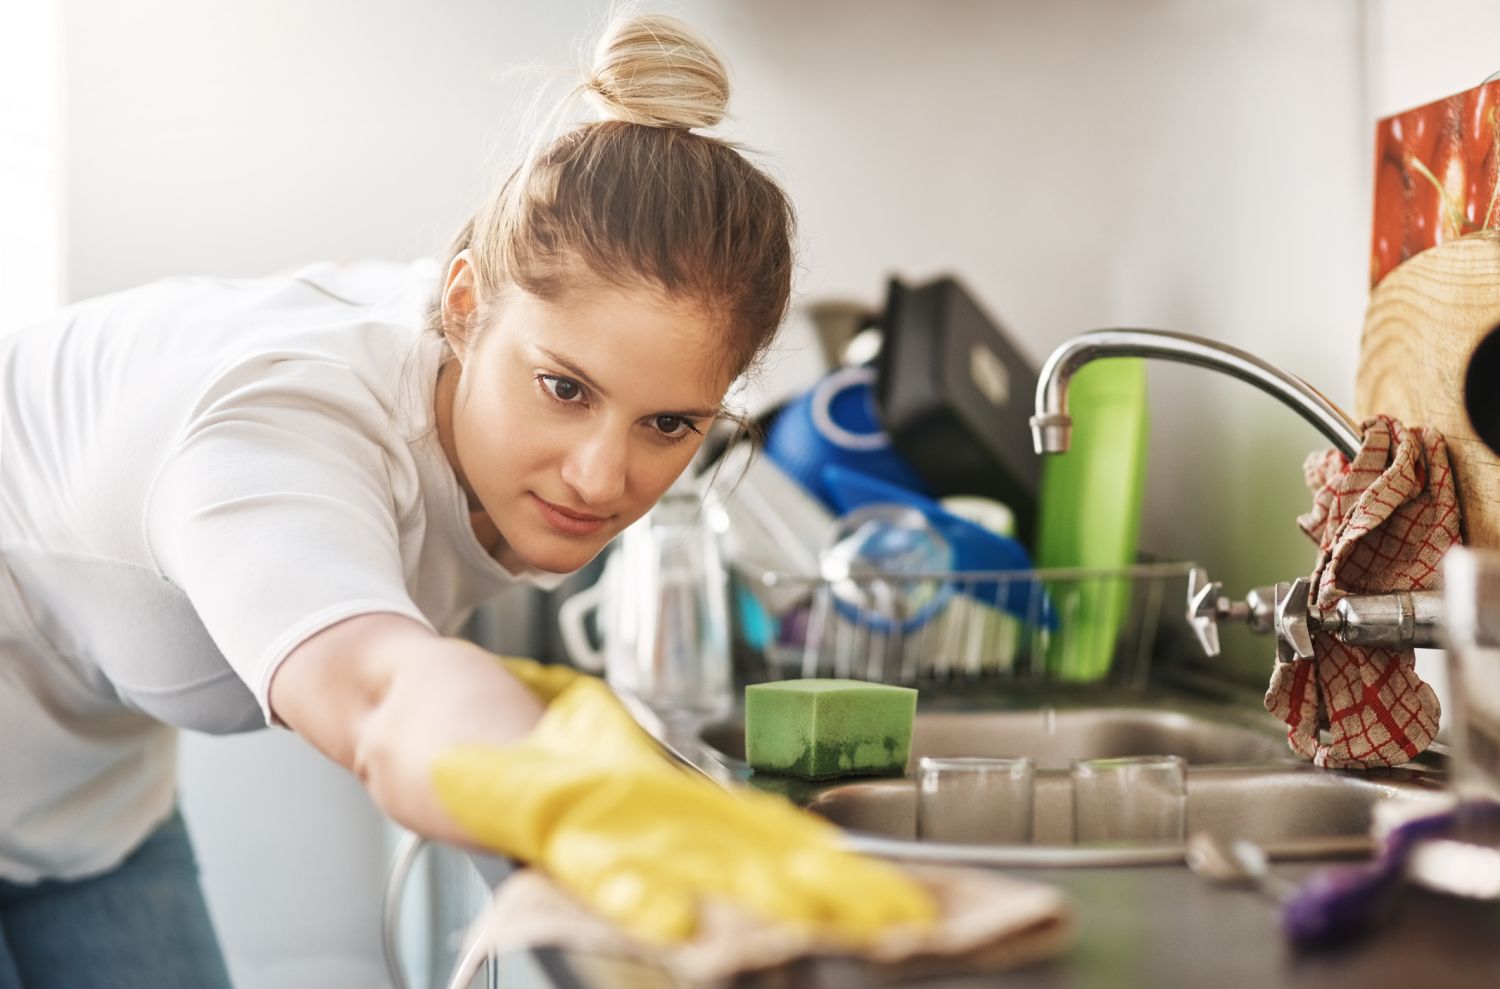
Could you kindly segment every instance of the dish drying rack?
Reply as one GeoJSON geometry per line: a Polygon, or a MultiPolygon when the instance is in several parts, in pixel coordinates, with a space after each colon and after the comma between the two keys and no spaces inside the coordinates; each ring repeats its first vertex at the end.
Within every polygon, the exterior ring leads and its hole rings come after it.
{"type": "Polygon", "coordinates": [[[1109,569],[1046,569],[1015,571],[851,574],[839,577],[790,573],[735,573],[735,634],[739,675],[746,680],[831,677],[962,690],[987,682],[1064,682],[1144,687],[1154,658],[1192,639],[1183,604],[1193,563],[1170,562],[1109,569]],[[760,603],[767,596],[780,601],[780,619],[772,619],[760,603]]]}

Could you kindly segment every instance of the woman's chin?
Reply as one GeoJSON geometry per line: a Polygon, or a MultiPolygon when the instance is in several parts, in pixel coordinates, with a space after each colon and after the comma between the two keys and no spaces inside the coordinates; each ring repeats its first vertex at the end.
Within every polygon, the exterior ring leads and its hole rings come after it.
{"type": "Polygon", "coordinates": [[[502,552],[499,560],[516,570],[515,562],[525,568],[555,574],[568,574],[581,569],[594,559],[607,543],[609,539],[592,539],[586,540],[547,536],[536,540],[519,540],[509,543],[509,554],[502,552]]]}

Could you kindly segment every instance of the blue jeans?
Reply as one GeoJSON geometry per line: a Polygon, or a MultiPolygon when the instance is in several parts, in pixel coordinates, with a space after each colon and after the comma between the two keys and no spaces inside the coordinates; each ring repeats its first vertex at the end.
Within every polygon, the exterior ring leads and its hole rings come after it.
{"type": "Polygon", "coordinates": [[[108,873],[76,881],[45,880],[29,886],[0,880],[0,989],[229,989],[230,981],[199,884],[196,860],[181,816],[176,811],[125,861],[108,873]]]}

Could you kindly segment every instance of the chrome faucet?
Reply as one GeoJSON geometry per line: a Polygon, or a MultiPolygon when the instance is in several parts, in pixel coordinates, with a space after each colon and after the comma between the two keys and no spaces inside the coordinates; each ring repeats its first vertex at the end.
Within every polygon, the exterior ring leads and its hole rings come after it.
{"type": "Polygon", "coordinates": [[[1222,596],[1222,584],[1209,581],[1206,571],[1196,566],[1189,573],[1187,618],[1207,656],[1219,654],[1218,625],[1224,622],[1244,622],[1256,633],[1276,635],[1280,661],[1313,658],[1312,634],[1321,632],[1331,634],[1348,644],[1391,649],[1433,647],[1441,644],[1444,606],[1443,590],[1403,591],[1380,594],[1350,594],[1339,599],[1332,608],[1321,608],[1312,602],[1312,583],[1307,577],[1251,590],[1242,603],[1222,596]]]}
{"type": "MultiPolygon", "coordinates": [[[[1438,644],[1442,591],[1414,591],[1380,595],[1350,595],[1324,611],[1311,602],[1311,586],[1307,578],[1252,590],[1243,603],[1229,600],[1201,568],[1195,568],[1189,582],[1187,616],[1208,656],[1219,653],[1218,625],[1225,621],[1245,622],[1256,632],[1276,635],[1281,659],[1312,657],[1312,632],[1328,632],[1351,644],[1400,648],[1438,644]]],[[[1036,396],[1036,414],[1030,419],[1035,450],[1040,454],[1065,452],[1070,446],[1071,420],[1067,410],[1067,390],[1072,376],[1090,360],[1113,357],[1155,358],[1213,369],[1248,383],[1280,400],[1319,430],[1350,459],[1361,446],[1361,432],[1352,419],[1304,380],[1237,348],[1193,335],[1162,331],[1117,328],[1092,331],[1070,338],[1053,351],[1041,369],[1036,396]]]]}
{"type": "Polygon", "coordinates": [[[1036,393],[1036,412],[1030,421],[1037,454],[1065,452],[1070,446],[1071,420],[1067,408],[1067,393],[1070,379],[1085,364],[1096,359],[1112,357],[1148,357],[1209,368],[1242,380],[1272,395],[1310,422],[1351,459],[1362,443],[1359,428],[1348,416],[1304,380],[1276,367],[1247,352],[1204,338],[1174,332],[1116,328],[1092,331],[1070,338],[1055,349],[1041,370],[1036,393]]]}

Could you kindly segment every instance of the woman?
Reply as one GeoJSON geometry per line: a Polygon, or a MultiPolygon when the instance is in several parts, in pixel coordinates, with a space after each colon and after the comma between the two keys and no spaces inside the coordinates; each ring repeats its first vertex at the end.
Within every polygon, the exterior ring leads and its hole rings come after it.
{"type": "Polygon", "coordinates": [[[606,118],[562,134],[511,175],[474,216],[443,265],[317,267],[247,282],[180,278],[75,305],[0,342],[0,936],[0,986],[211,986],[228,984],[174,804],[175,731],[237,732],[274,724],[294,731],[361,779],[380,808],[400,824],[441,841],[526,851],[460,826],[432,783],[439,757],[465,746],[504,748],[526,740],[545,711],[542,698],[477,645],[452,637],[475,605],[517,580],[545,586],[583,565],[655,502],[692,459],[730,384],[767,345],[788,304],[792,211],[778,187],[730,146],[695,131],[719,120],[728,94],[724,68],[713,52],[670,17],[619,18],[601,42],[585,93],[606,118]]]}

